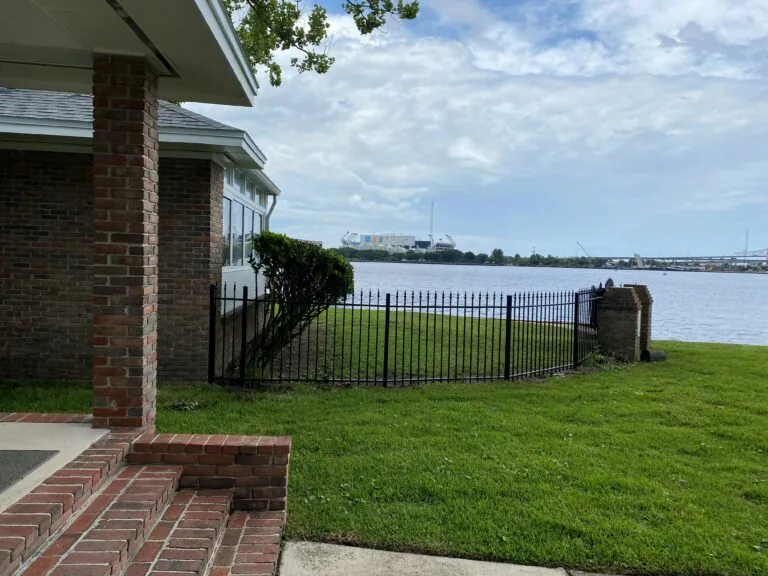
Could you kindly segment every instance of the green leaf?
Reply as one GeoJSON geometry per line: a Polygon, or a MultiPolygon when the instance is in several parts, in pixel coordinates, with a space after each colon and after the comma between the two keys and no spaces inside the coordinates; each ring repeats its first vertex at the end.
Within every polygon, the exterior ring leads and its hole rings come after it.
{"type": "MultiPolygon", "coordinates": [[[[236,28],[237,33],[251,67],[256,71],[260,68],[266,70],[273,86],[280,86],[282,81],[282,68],[274,59],[276,53],[289,50],[298,50],[302,55],[290,58],[290,64],[300,72],[315,72],[321,74],[328,72],[336,60],[327,53],[326,42],[330,25],[328,21],[327,10],[324,6],[316,4],[309,11],[303,11],[300,3],[289,0],[224,0],[225,7],[236,28]]],[[[370,34],[384,26],[389,18],[412,21],[419,13],[419,0],[362,0],[358,2],[344,1],[341,6],[353,19],[360,33],[364,35],[370,34]]]]}

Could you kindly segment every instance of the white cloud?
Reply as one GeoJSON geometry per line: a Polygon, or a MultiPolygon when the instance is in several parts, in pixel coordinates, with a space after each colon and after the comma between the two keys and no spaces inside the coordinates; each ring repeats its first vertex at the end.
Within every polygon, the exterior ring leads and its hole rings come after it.
{"type": "Polygon", "coordinates": [[[461,165],[471,168],[486,169],[496,166],[498,158],[497,153],[493,150],[484,150],[471,138],[467,136],[461,136],[452,142],[448,147],[448,155],[453,158],[457,159],[461,165]]]}
{"type": "Polygon", "coordinates": [[[495,20],[494,16],[491,11],[487,9],[477,0],[426,0],[423,4],[429,9],[435,12],[443,23],[449,23],[460,26],[475,27],[480,27],[494,24],[495,20]]]}
{"type": "MultiPolygon", "coordinates": [[[[551,30],[529,28],[547,19],[533,11],[520,20],[500,20],[478,2],[429,0],[444,22],[464,21],[475,27],[456,38],[420,36],[397,24],[386,33],[360,39],[348,18],[333,17],[335,67],[325,76],[285,74],[282,88],[264,86],[253,109],[190,105],[197,110],[249,131],[268,157],[267,171],[284,190],[274,219],[280,229],[305,237],[313,236],[334,244],[346,230],[379,232],[427,230],[428,202],[436,197],[444,224],[476,252],[491,250],[481,240],[502,236],[481,224],[490,215],[483,202],[508,202],[512,213],[536,201],[553,210],[573,196],[604,191],[606,198],[591,217],[614,218],[642,196],[634,211],[644,216],[659,211],[733,210],[741,206],[762,206],[766,199],[768,133],[768,54],[761,43],[768,34],[768,9],[763,1],[699,0],[676,2],[649,0],[585,0],[570,20],[557,19],[551,30]],[[543,42],[556,31],[565,40],[543,42]],[[589,30],[591,36],[565,33],[579,29],[589,30]],[[494,19],[483,31],[475,25],[494,19]]],[[[572,216],[568,208],[562,208],[564,221],[572,216]]],[[[536,238],[528,230],[519,237],[536,238]]]]}

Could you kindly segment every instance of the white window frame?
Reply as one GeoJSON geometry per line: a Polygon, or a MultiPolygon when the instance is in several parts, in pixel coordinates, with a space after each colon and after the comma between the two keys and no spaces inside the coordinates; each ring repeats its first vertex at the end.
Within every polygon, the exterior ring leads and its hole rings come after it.
{"type": "Polygon", "coordinates": [[[244,180],[244,193],[252,202],[257,202],[256,189],[256,182],[252,179],[248,178],[244,180]]]}
{"type": "MultiPolygon", "coordinates": [[[[253,225],[260,223],[262,230],[266,212],[266,206],[261,204],[257,183],[248,177],[247,173],[234,167],[227,170],[227,176],[224,183],[224,197],[234,203],[236,202],[244,206],[243,214],[245,214],[245,208],[251,209],[254,213],[253,225]],[[254,197],[250,198],[247,192],[247,188],[245,183],[250,180],[254,184],[254,197]],[[235,186],[239,176],[241,185],[239,188],[235,186]]],[[[231,271],[242,270],[251,268],[245,257],[242,265],[233,265],[223,266],[223,271],[231,271]]],[[[230,234],[230,248],[229,261],[232,262],[234,251],[234,243],[231,237],[231,227],[227,230],[223,230],[223,234],[230,234]]],[[[244,254],[249,253],[244,245],[244,254]]],[[[230,210],[230,219],[232,214],[235,210],[230,210]]]]}

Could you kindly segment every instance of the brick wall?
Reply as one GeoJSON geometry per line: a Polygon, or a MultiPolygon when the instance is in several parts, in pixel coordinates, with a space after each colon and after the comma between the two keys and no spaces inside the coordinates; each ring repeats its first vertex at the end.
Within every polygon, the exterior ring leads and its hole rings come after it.
{"type": "Polygon", "coordinates": [[[641,304],[633,288],[624,287],[608,289],[600,302],[599,313],[599,330],[598,334],[600,347],[609,355],[622,361],[635,362],[639,360],[640,350],[640,316],[641,304]]]}
{"type": "Polygon", "coordinates": [[[217,164],[203,160],[165,158],[160,161],[159,244],[159,305],[158,375],[165,381],[206,381],[207,375],[209,308],[209,285],[221,282],[222,262],[222,227],[223,171],[217,164]]]}
{"type": "Polygon", "coordinates": [[[92,167],[90,155],[46,152],[0,150],[0,302],[0,378],[71,379],[89,379],[91,371],[91,347],[92,283],[89,273],[92,250],[92,167]]]}
{"type": "MultiPolygon", "coordinates": [[[[92,304],[93,212],[92,155],[84,154],[0,150],[0,257],[0,368],[4,378],[71,379],[90,380],[92,368],[91,338],[92,304]]],[[[165,380],[206,380],[207,370],[209,284],[221,282],[223,171],[211,161],[164,159],[160,162],[159,243],[159,266],[158,371],[165,380]]],[[[101,205],[113,201],[99,199],[101,205]]]]}

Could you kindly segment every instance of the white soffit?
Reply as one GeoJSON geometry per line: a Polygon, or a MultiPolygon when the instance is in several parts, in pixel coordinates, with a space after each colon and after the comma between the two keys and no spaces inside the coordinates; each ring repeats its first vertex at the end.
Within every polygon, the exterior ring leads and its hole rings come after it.
{"type": "Polygon", "coordinates": [[[92,84],[92,53],[107,53],[146,56],[160,77],[159,94],[162,99],[250,106],[255,96],[258,86],[220,0],[1,0],[0,5],[0,86],[90,93],[92,84]]]}

